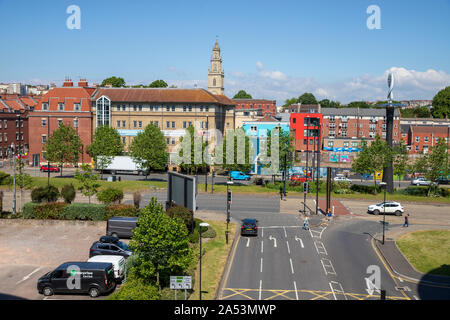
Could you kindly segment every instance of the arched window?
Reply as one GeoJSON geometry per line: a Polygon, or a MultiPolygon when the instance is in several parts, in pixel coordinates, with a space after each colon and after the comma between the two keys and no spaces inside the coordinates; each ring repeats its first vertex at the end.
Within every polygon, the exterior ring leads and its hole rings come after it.
{"type": "Polygon", "coordinates": [[[214,77],[213,82],[213,86],[216,86],[216,79],[214,77]]]}
{"type": "Polygon", "coordinates": [[[109,126],[110,122],[110,99],[104,96],[103,96],[96,100],[97,125],[97,127],[105,125],[109,126]]]}

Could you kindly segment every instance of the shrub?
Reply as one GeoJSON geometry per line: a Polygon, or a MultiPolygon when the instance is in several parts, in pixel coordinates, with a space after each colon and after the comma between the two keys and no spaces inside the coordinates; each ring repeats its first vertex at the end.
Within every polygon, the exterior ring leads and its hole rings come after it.
{"type": "Polygon", "coordinates": [[[0,190],[0,215],[3,211],[3,198],[4,194],[3,191],[0,190]]]}
{"type": "Polygon", "coordinates": [[[133,205],[119,204],[115,204],[117,205],[109,205],[105,207],[105,213],[104,220],[107,220],[112,217],[116,216],[137,217],[139,214],[139,210],[133,205]]]}
{"type": "Polygon", "coordinates": [[[117,291],[112,294],[107,298],[110,300],[160,300],[160,295],[159,291],[157,287],[149,283],[145,280],[139,278],[135,276],[131,273],[127,279],[125,284],[117,291]]]}
{"type": "Polygon", "coordinates": [[[419,196],[427,196],[428,194],[428,187],[426,186],[409,186],[403,190],[402,189],[402,193],[406,195],[419,196]]]}
{"type": "Polygon", "coordinates": [[[63,211],[62,218],[68,220],[84,220],[101,221],[105,220],[105,205],[103,204],[74,203],[66,206],[63,211]]]}
{"type": "Polygon", "coordinates": [[[66,203],[70,204],[71,203],[72,203],[76,196],[76,192],[74,186],[71,184],[67,184],[63,186],[61,190],[61,195],[66,203]]]}
{"type": "Polygon", "coordinates": [[[0,172],[0,185],[10,185],[12,182],[12,176],[5,172],[1,171],[0,172]]]}
{"type": "Polygon", "coordinates": [[[294,187],[303,186],[303,182],[297,181],[299,180],[295,180],[293,181],[289,181],[289,184],[287,184],[291,187],[294,187]]]}
{"type": "Polygon", "coordinates": [[[200,236],[199,231],[198,229],[194,229],[194,231],[188,235],[189,242],[192,243],[198,243],[199,241],[200,236]]]}
{"type": "Polygon", "coordinates": [[[30,203],[25,203],[23,207],[23,218],[26,219],[33,219],[34,217],[34,209],[35,207],[40,205],[39,203],[29,202],[30,203]]]}
{"type": "Polygon", "coordinates": [[[33,202],[39,203],[43,201],[50,202],[55,202],[59,198],[60,194],[58,190],[59,189],[52,185],[49,185],[44,187],[40,187],[33,189],[31,193],[31,197],[33,202]]]}
{"type": "Polygon", "coordinates": [[[97,197],[99,201],[105,204],[117,203],[121,202],[124,196],[123,191],[112,187],[108,187],[97,194],[97,197]]]}
{"type": "Polygon", "coordinates": [[[141,197],[141,193],[137,191],[133,193],[133,201],[136,208],[139,208],[140,207],[141,197]]]}
{"type": "Polygon", "coordinates": [[[186,226],[189,231],[191,232],[193,228],[192,224],[193,220],[193,214],[190,210],[183,206],[172,206],[166,212],[168,216],[174,219],[177,218],[181,220],[186,226]]]}
{"type": "Polygon", "coordinates": [[[47,203],[41,204],[33,208],[33,218],[36,219],[61,219],[62,215],[63,215],[63,211],[67,204],[62,202],[49,202],[47,203]]]}
{"type": "Polygon", "coordinates": [[[254,184],[257,185],[264,185],[264,181],[263,178],[255,178],[254,180],[254,184]]]}
{"type": "Polygon", "coordinates": [[[205,238],[215,238],[216,236],[216,232],[210,225],[207,230],[202,232],[202,237],[205,238]]]}
{"type": "Polygon", "coordinates": [[[373,185],[364,185],[352,184],[350,188],[353,191],[360,193],[371,194],[375,194],[381,192],[382,190],[381,186],[377,185],[375,189],[375,186],[373,185]]]}

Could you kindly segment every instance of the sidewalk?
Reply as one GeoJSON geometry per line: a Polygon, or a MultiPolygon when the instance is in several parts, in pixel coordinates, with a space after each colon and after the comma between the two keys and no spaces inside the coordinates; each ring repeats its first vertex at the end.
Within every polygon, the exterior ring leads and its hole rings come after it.
{"type": "Polygon", "coordinates": [[[424,274],[416,270],[405,257],[396,244],[395,240],[402,235],[414,231],[434,229],[450,229],[447,227],[411,225],[407,228],[398,227],[393,230],[388,231],[385,235],[385,244],[383,245],[381,241],[377,240],[374,241],[377,249],[392,271],[398,276],[405,279],[426,284],[438,285],[448,287],[450,288],[450,277],[428,274],[424,274]]]}

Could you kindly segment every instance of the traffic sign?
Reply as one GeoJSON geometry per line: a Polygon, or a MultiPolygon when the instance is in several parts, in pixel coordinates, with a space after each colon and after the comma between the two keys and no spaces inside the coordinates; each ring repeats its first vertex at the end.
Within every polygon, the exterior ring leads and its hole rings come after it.
{"type": "Polygon", "coordinates": [[[170,276],[170,289],[192,289],[192,277],[190,276],[170,276]]]}

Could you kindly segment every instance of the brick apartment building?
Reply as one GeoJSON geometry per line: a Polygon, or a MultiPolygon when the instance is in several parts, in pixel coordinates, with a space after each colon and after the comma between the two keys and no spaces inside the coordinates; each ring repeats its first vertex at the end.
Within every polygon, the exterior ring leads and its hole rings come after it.
{"type": "MultiPolygon", "coordinates": [[[[256,99],[232,99],[233,103],[236,105],[235,109],[238,110],[252,110],[258,109],[259,114],[257,115],[264,116],[275,116],[277,112],[276,104],[276,100],[256,99]]],[[[244,111],[244,116],[246,112],[244,111]]]]}
{"type": "Polygon", "coordinates": [[[81,155],[79,161],[83,163],[91,162],[91,158],[86,152],[86,146],[92,143],[92,131],[91,96],[96,88],[89,87],[87,81],[82,79],[78,82],[78,86],[74,87],[73,83],[70,79],[66,79],[61,87],[55,87],[45,94],[29,115],[29,129],[31,133],[29,139],[30,148],[29,146],[30,164],[38,165],[46,163],[45,155],[42,150],[50,135],[63,123],[72,127],[77,131],[83,145],[81,155]]]}
{"type": "Polygon", "coordinates": [[[417,154],[428,153],[430,148],[434,146],[438,143],[439,139],[444,139],[448,145],[450,145],[449,140],[450,130],[450,126],[435,126],[424,125],[420,126],[411,126],[409,127],[407,148],[410,154],[417,154]]]}
{"type": "Polygon", "coordinates": [[[319,151],[322,147],[321,142],[322,138],[323,115],[320,113],[291,113],[290,120],[290,128],[293,133],[295,141],[295,150],[298,152],[303,152],[307,151],[312,152],[312,150],[318,147],[319,151]]]}

